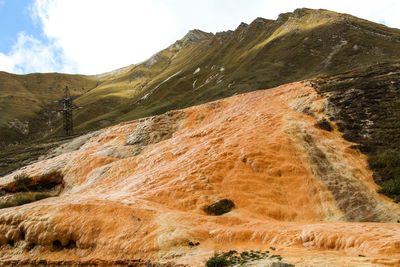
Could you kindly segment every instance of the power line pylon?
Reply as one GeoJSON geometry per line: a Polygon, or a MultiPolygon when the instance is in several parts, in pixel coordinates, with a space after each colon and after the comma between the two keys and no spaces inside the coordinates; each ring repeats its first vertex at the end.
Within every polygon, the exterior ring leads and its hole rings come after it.
{"type": "Polygon", "coordinates": [[[58,102],[62,105],[62,110],[57,110],[57,112],[61,112],[63,115],[63,127],[66,135],[72,135],[73,133],[73,129],[72,110],[79,107],[73,104],[70,94],[68,86],[66,86],[65,89],[65,93],[63,99],[58,102]]]}

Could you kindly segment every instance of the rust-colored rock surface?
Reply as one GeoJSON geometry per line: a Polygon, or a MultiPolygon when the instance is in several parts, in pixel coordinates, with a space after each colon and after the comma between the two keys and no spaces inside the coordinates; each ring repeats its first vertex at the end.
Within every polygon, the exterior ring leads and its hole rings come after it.
{"type": "Polygon", "coordinates": [[[233,250],[268,250],[272,246],[277,248],[269,253],[283,256],[282,261],[300,266],[361,266],[400,265],[400,207],[389,199],[376,193],[378,186],[374,183],[364,155],[351,148],[352,144],[343,139],[335,124],[331,122],[332,132],[315,126],[316,122],[326,119],[325,113],[328,105],[307,82],[297,82],[272,89],[240,95],[179,111],[174,111],[158,116],[120,124],[97,133],[89,138],[77,150],[53,153],[54,157],[37,162],[0,179],[0,186],[4,187],[13,182],[14,175],[24,172],[33,177],[46,177],[47,172],[62,174],[64,188],[59,196],[12,208],[0,210],[0,262],[64,262],[68,263],[134,261],[186,264],[201,267],[215,252],[233,250]],[[223,199],[233,200],[234,208],[220,216],[207,215],[204,208],[223,199]]]}

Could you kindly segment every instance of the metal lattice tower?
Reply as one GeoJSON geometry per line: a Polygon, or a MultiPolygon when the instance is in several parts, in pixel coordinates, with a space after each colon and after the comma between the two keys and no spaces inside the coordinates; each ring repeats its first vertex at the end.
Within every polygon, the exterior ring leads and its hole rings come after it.
{"type": "Polygon", "coordinates": [[[63,127],[66,134],[67,135],[71,135],[73,134],[73,130],[72,111],[73,107],[72,100],[70,96],[68,86],[66,86],[65,91],[65,95],[61,102],[63,107],[63,127]]]}
{"type": "Polygon", "coordinates": [[[67,135],[72,135],[73,133],[73,125],[72,114],[72,110],[77,107],[73,104],[72,99],[69,92],[68,86],[66,86],[65,89],[65,93],[64,97],[60,102],[61,106],[62,104],[62,109],[57,111],[57,112],[61,112],[63,115],[63,127],[66,134],[67,135]]]}

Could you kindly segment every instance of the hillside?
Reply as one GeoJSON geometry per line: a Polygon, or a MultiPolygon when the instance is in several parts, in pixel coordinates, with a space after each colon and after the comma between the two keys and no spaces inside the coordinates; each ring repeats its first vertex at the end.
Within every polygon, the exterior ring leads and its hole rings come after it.
{"type": "Polygon", "coordinates": [[[344,140],[337,124],[329,119],[329,100],[321,95],[306,81],[231,97],[202,105],[124,123],[80,137],[52,151],[41,160],[0,179],[0,186],[5,193],[1,200],[23,193],[13,179],[16,175],[24,173],[33,179],[28,186],[32,189],[52,185],[58,193],[52,197],[17,207],[0,210],[0,261],[4,264],[113,264],[145,266],[145,262],[154,264],[201,266],[217,252],[238,251],[242,262],[263,264],[281,262],[303,266],[395,266],[400,264],[400,207],[388,198],[375,192],[379,188],[374,182],[366,158],[353,143],[344,140]],[[227,198],[233,202],[233,209],[219,208],[217,202],[227,198]],[[317,126],[324,119],[328,121],[330,128],[317,126]],[[215,216],[219,209],[223,210],[222,215],[215,216]]]}
{"type": "Polygon", "coordinates": [[[0,72],[0,147],[10,143],[20,142],[29,139],[35,139],[39,136],[44,136],[48,135],[57,127],[60,122],[54,122],[58,117],[50,112],[61,108],[54,102],[62,98],[65,86],[71,87],[71,95],[75,98],[82,95],[95,87],[97,83],[96,79],[82,75],[71,75],[54,73],[48,74],[41,74],[17,75],[4,72],[0,72]]]}
{"type": "Polygon", "coordinates": [[[124,121],[161,113],[174,109],[187,107],[242,93],[318,76],[339,73],[358,67],[396,60],[400,55],[400,30],[390,28],[354,17],[325,10],[298,9],[292,13],[281,14],[277,20],[269,20],[258,18],[248,25],[243,23],[235,30],[213,34],[194,30],[167,48],[157,53],[147,61],[104,74],[95,76],[49,74],[15,75],[1,73],[0,87],[1,145],[16,142],[29,138],[62,134],[60,118],[49,112],[55,108],[53,101],[62,97],[63,89],[67,84],[73,90],[77,105],[84,107],[75,113],[75,129],[78,134],[112,125],[124,121]]]}

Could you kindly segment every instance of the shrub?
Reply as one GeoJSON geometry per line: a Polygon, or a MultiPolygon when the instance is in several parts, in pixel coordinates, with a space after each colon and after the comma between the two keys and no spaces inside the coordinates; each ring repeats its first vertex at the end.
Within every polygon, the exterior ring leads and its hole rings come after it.
{"type": "Polygon", "coordinates": [[[333,130],[329,122],[325,119],[324,119],[320,121],[319,121],[314,125],[319,128],[327,131],[331,131],[333,130]]]}
{"type": "Polygon", "coordinates": [[[227,199],[223,199],[209,206],[206,206],[204,209],[205,212],[212,215],[221,215],[230,212],[234,206],[234,202],[231,200],[227,199]]]}
{"type": "Polygon", "coordinates": [[[389,180],[395,178],[395,177],[400,178],[400,155],[398,152],[390,151],[386,151],[370,157],[369,157],[368,161],[370,168],[376,171],[382,176],[383,180],[389,180]]]}
{"type": "Polygon", "coordinates": [[[400,154],[396,152],[392,151],[386,151],[373,156],[368,159],[369,167],[376,172],[381,179],[381,189],[378,190],[378,192],[386,195],[392,198],[398,203],[400,200],[400,154]]]}
{"type": "Polygon", "coordinates": [[[15,184],[17,191],[28,191],[29,189],[29,185],[32,181],[32,178],[27,175],[28,174],[22,173],[21,174],[14,176],[14,177],[15,184]]]}
{"type": "Polygon", "coordinates": [[[206,262],[206,266],[209,267],[221,267],[228,266],[229,264],[228,260],[223,256],[215,255],[215,256],[211,258],[206,262]]]}
{"type": "Polygon", "coordinates": [[[231,250],[231,251],[220,254],[216,254],[206,262],[206,266],[238,266],[238,264],[241,266],[246,263],[249,263],[258,260],[268,258],[268,252],[254,251],[253,250],[249,253],[248,251],[245,251],[239,254],[236,250],[231,250]]]}
{"type": "Polygon", "coordinates": [[[15,194],[12,198],[0,203],[0,209],[11,207],[14,207],[22,205],[36,201],[53,196],[49,193],[42,193],[44,192],[34,193],[29,192],[27,193],[21,193],[15,194]]]}
{"type": "Polygon", "coordinates": [[[380,188],[378,192],[390,196],[400,195],[400,176],[399,178],[391,179],[383,183],[382,187],[380,188]]]}

